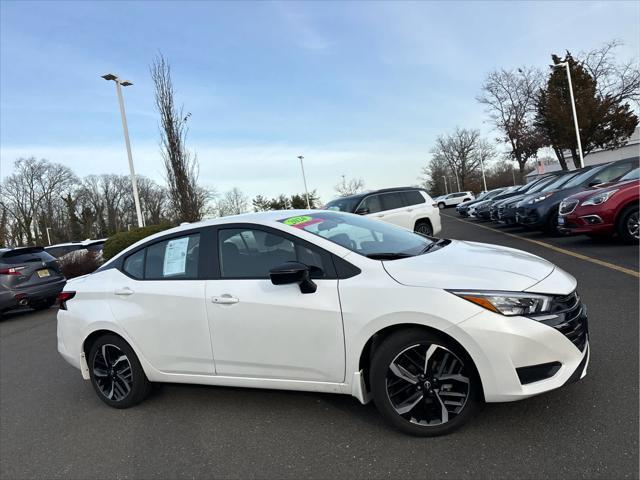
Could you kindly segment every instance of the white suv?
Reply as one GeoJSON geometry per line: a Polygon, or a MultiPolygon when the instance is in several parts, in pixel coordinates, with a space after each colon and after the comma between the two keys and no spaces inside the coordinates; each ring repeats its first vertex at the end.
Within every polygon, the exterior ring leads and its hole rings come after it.
{"type": "Polygon", "coordinates": [[[333,200],[326,204],[324,210],[335,210],[367,216],[393,224],[426,235],[435,235],[441,231],[440,213],[436,204],[426,191],[417,187],[398,187],[366,192],[333,200]]]}
{"type": "Polygon", "coordinates": [[[436,198],[437,205],[439,209],[443,209],[447,207],[455,206],[461,203],[476,199],[473,193],[469,191],[465,191],[463,192],[456,192],[452,193],[442,196],[436,198]]]}

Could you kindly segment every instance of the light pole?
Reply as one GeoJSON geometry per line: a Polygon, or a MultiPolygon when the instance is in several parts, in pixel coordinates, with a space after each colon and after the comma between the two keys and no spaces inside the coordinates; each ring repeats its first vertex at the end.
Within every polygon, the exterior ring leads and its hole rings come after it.
{"type": "Polygon", "coordinates": [[[448,191],[448,185],[447,181],[446,176],[443,175],[442,177],[444,182],[445,188],[445,194],[446,194],[450,193],[448,191]]]}
{"type": "Polygon", "coordinates": [[[484,166],[482,156],[480,156],[480,160],[482,176],[483,180],[484,189],[485,193],[487,190],[487,186],[486,182],[484,166]]]}
{"type": "Polygon", "coordinates": [[[305,190],[307,208],[310,209],[310,204],[308,191],[307,186],[305,173],[304,169],[303,162],[304,157],[301,155],[297,157],[300,160],[302,173],[305,190]]]}
{"type": "Polygon", "coordinates": [[[125,80],[121,80],[117,75],[109,73],[101,77],[108,81],[114,81],[116,85],[116,89],[119,102],[121,117],[125,140],[131,178],[134,199],[138,223],[138,227],[143,227],[144,223],[140,205],[137,184],[133,162],[129,135],[121,86],[129,86],[133,85],[132,82],[125,80]]]}
{"type": "Polygon", "coordinates": [[[577,144],[579,152],[580,164],[580,168],[584,167],[583,153],[581,143],[578,120],[577,115],[575,102],[572,85],[569,62],[567,60],[553,65],[554,68],[561,67],[566,67],[567,78],[568,82],[571,102],[573,115],[574,123],[576,134],[577,144]]]}
{"type": "Polygon", "coordinates": [[[52,227],[46,227],[46,231],[48,240],[48,245],[51,245],[50,232],[50,231],[52,227]]]}

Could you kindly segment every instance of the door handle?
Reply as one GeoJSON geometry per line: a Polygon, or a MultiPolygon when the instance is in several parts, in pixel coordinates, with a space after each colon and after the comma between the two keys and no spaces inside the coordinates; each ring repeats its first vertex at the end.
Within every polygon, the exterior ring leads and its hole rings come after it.
{"type": "Polygon", "coordinates": [[[124,288],[116,289],[114,292],[115,295],[122,296],[128,296],[133,294],[134,292],[133,290],[128,287],[122,287],[124,288]]]}
{"type": "Polygon", "coordinates": [[[211,298],[212,302],[212,303],[219,304],[235,304],[239,302],[239,299],[230,295],[226,294],[225,294],[221,296],[215,296],[211,298]]]}
{"type": "Polygon", "coordinates": [[[384,214],[376,214],[375,217],[378,218],[384,217],[384,214]]]}
{"type": "Polygon", "coordinates": [[[414,209],[410,208],[407,208],[406,211],[408,212],[410,212],[414,209]]]}

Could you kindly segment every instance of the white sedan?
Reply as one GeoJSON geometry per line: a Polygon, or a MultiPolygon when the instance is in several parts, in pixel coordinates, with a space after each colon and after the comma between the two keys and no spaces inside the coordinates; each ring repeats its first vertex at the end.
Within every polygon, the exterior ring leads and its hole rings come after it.
{"type": "Polygon", "coordinates": [[[58,314],[58,351],[91,382],[98,396],[111,407],[124,408],[137,404],[148,394],[151,381],[341,393],[351,395],[364,404],[372,398],[385,419],[404,432],[424,436],[448,433],[468,420],[480,402],[514,401],[561,387],[585,375],[589,356],[586,310],[577,295],[575,279],[549,262],[525,252],[492,245],[426,237],[392,225],[351,214],[328,211],[276,211],[229,217],[181,226],[144,239],[113,258],[93,274],[71,280],[60,295],[61,308],[58,314]]]}

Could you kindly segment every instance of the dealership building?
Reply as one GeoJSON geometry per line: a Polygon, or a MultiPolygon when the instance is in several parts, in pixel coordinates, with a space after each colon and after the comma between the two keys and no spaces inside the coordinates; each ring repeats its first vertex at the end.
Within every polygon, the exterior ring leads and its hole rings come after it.
{"type": "MultiPolygon", "coordinates": [[[[640,158],[640,126],[638,126],[630,137],[628,141],[625,145],[615,149],[597,149],[592,151],[584,157],[584,165],[588,166],[601,164],[613,161],[622,160],[632,158],[640,158]]],[[[539,159],[537,168],[525,176],[527,183],[542,174],[561,170],[558,160],[540,161],[539,159]]],[[[567,160],[567,165],[570,170],[575,169],[570,151],[565,151],[565,157],[567,160]]]]}

